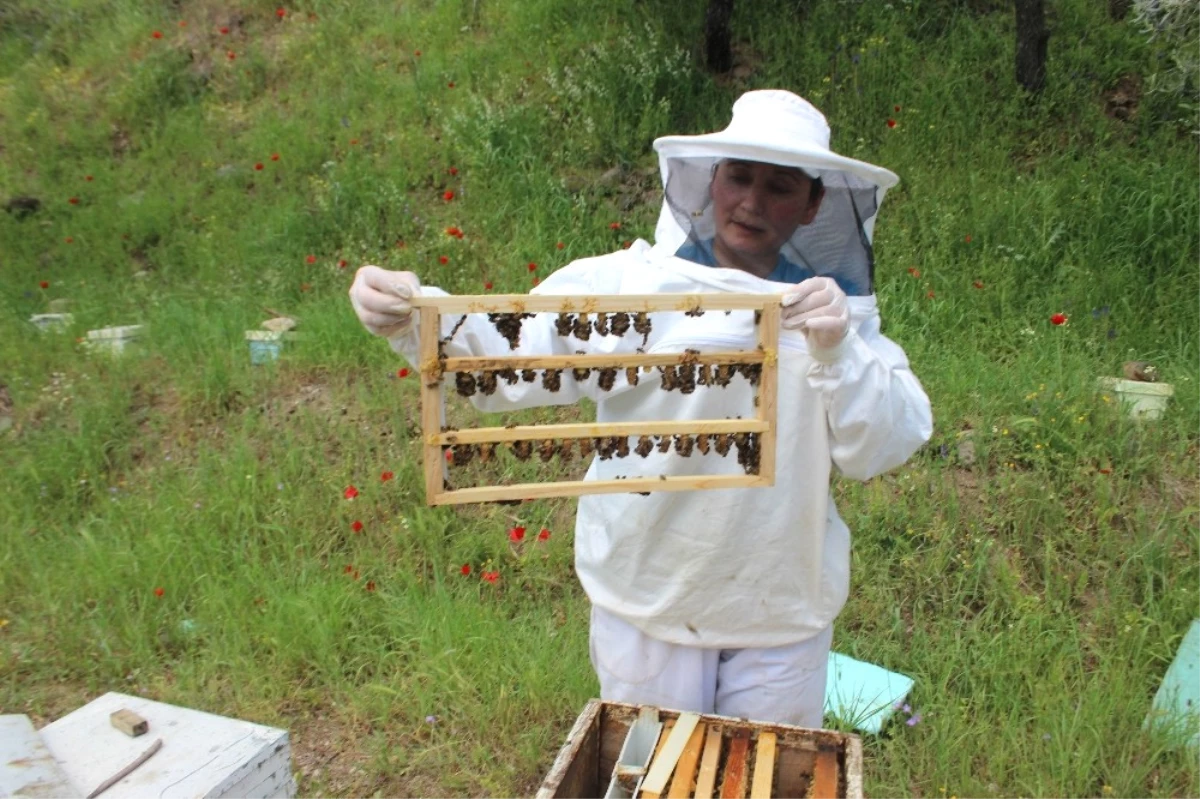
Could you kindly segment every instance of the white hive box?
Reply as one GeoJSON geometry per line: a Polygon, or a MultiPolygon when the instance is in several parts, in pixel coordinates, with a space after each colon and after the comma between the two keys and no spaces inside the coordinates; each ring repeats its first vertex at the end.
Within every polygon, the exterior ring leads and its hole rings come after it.
{"type": "Polygon", "coordinates": [[[72,785],[43,742],[27,716],[21,715],[0,715],[0,797],[25,797],[30,799],[84,795],[72,785]]]}
{"type": "Polygon", "coordinates": [[[129,775],[103,793],[103,799],[150,797],[165,799],[240,797],[291,799],[295,793],[287,731],[117,693],[108,693],[39,730],[42,739],[72,783],[87,794],[145,752],[157,738],[163,741],[161,749],[129,775]],[[129,737],[111,726],[110,714],[125,707],[147,720],[150,731],[138,737],[129,737]]]}

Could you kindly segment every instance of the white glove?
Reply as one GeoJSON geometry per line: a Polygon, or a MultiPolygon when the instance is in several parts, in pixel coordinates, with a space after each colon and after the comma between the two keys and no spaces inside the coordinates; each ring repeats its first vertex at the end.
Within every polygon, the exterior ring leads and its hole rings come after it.
{"type": "Polygon", "coordinates": [[[833,279],[826,277],[813,277],[799,283],[794,292],[785,294],[782,299],[781,323],[783,328],[803,330],[811,347],[827,350],[836,349],[846,337],[849,327],[850,314],[846,295],[833,279]]]}
{"type": "Polygon", "coordinates": [[[420,283],[416,275],[410,272],[389,271],[373,265],[365,265],[358,269],[349,292],[351,302],[360,321],[371,334],[388,338],[404,333],[411,325],[413,308],[409,301],[420,294],[420,283]]]}

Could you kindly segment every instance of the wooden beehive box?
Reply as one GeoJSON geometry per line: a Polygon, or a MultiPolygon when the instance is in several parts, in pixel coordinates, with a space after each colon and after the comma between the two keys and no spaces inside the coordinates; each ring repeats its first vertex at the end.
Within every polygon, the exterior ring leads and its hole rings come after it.
{"type": "MultiPolygon", "coordinates": [[[[862,742],[856,735],[777,724],[758,723],[725,716],[702,714],[689,742],[692,758],[685,751],[661,794],[642,791],[637,796],[788,797],[845,797],[862,799],[862,742]],[[717,747],[708,739],[720,740],[715,756],[709,757],[706,750],[717,747]],[[698,740],[703,739],[704,754],[697,758],[698,740]],[[729,773],[741,769],[734,779],[729,773]],[[714,786],[709,794],[706,785],[714,786]]],[[[582,711],[537,794],[538,799],[605,796],[630,730],[646,707],[592,699],[582,711]]],[[[685,713],[654,708],[664,728],[655,748],[656,758],[669,744],[670,727],[685,713]]],[[[654,772],[654,760],[647,771],[654,772]]]]}

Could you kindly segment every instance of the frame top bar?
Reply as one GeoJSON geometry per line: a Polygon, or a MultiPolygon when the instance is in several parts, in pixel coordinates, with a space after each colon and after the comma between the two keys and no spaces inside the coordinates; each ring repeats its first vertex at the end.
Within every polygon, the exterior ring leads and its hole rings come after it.
{"type": "Polygon", "coordinates": [[[435,308],[440,314],[467,313],[528,313],[541,312],[564,313],[594,313],[717,310],[758,310],[781,301],[782,294],[714,293],[692,294],[631,294],[609,295],[534,295],[518,294],[496,295],[457,295],[442,297],[413,297],[411,303],[414,308],[435,308]]]}

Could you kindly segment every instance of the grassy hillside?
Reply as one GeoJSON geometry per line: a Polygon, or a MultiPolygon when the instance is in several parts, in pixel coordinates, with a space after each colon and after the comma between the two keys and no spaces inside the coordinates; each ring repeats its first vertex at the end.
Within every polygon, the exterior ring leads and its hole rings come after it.
{"type": "MultiPolygon", "coordinates": [[[[567,262],[652,236],[660,200],[653,137],[723,128],[733,99],[746,88],[785,87],[811,98],[831,119],[834,149],[899,173],[876,226],[877,288],[888,335],[905,347],[934,404],[935,437],[907,466],[867,483],[838,483],[839,508],[855,534],[852,597],[836,627],[834,649],[914,676],[921,721],[866,740],[866,793],[876,796],[1179,796],[1200,792],[1196,760],[1141,722],[1198,603],[1197,458],[1200,196],[1194,120],[1179,121],[1179,97],[1151,90],[1172,61],[1163,44],[1089,0],[1052,3],[1049,89],[1037,100],[1021,97],[1012,75],[1012,8],[991,0],[742,2],[736,12],[737,66],[730,77],[708,76],[697,59],[705,2],[404,2],[315,0],[299,7],[203,0],[11,0],[0,7],[0,235],[0,711],[49,720],[111,689],[289,728],[302,793],[340,795],[514,795],[533,791],[586,698],[597,693],[587,654],[587,603],[571,571],[573,502],[427,509],[420,484],[417,387],[388,348],[360,329],[345,295],[355,267],[367,263],[416,271],[424,281],[459,293],[520,292],[567,262]],[[1161,421],[1137,425],[1095,383],[1134,359],[1151,361],[1177,393],[1161,421]],[[296,316],[305,336],[274,365],[251,366],[242,334],[276,312],[296,316]],[[79,342],[90,328],[143,323],[149,335],[125,359],[98,357],[79,342]],[[75,319],[66,334],[39,334],[27,319],[66,299],[75,319]]],[[[587,408],[522,414],[543,419],[588,413],[587,408]]]]}

